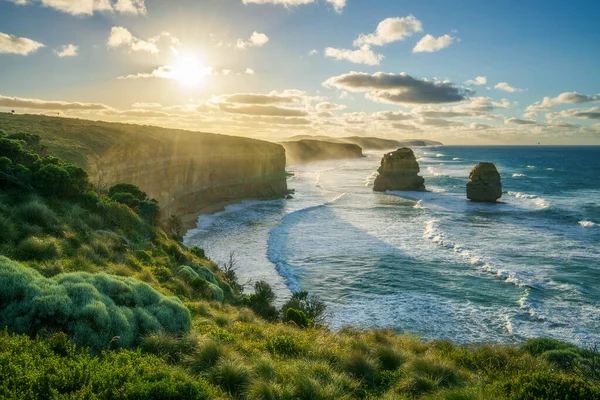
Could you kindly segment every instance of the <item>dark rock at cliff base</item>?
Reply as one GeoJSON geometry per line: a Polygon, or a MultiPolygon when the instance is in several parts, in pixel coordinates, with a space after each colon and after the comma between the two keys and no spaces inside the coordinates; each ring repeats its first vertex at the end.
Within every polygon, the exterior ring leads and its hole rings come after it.
{"type": "Polygon", "coordinates": [[[501,177],[494,163],[482,162],[472,169],[470,176],[470,182],[467,183],[467,198],[472,201],[477,202],[484,202],[495,203],[502,195],[501,177]]]}
{"type": "Polygon", "coordinates": [[[378,168],[379,176],[375,179],[374,191],[383,192],[387,190],[396,191],[425,191],[424,178],[418,175],[420,168],[412,150],[408,148],[401,148],[393,152],[384,155],[379,170],[378,168]]]}

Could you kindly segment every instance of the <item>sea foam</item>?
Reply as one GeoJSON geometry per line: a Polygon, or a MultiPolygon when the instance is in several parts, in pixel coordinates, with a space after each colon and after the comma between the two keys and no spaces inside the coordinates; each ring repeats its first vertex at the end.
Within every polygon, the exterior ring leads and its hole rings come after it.
{"type": "Polygon", "coordinates": [[[533,194],[527,194],[527,193],[508,191],[508,195],[512,196],[518,199],[527,200],[531,201],[539,207],[542,208],[547,208],[551,206],[550,202],[543,198],[533,194]]]}

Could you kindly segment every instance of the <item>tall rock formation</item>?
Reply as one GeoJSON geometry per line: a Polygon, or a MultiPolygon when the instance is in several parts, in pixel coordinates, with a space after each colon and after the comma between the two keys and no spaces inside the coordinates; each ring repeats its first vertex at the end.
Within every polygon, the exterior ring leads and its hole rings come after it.
{"type": "Polygon", "coordinates": [[[396,191],[425,191],[424,178],[418,175],[420,171],[420,167],[412,150],[408,148],[401,148],[393,152],[384,155],[378,170],[379,174],[375,181],[374,187],[374,191],[383,192],[387,190],[396,191]]]}
{"type": "Polygon", "coordinates": [[[496,167],[493,163],[486,162],[482,162],[472,169],[470,176],[470,180],[467,184],[467,198],[472,201],[477,202],[483,202],[496,203],[498,199],[500,199],[502,195],[501,177],[496,167]]]}

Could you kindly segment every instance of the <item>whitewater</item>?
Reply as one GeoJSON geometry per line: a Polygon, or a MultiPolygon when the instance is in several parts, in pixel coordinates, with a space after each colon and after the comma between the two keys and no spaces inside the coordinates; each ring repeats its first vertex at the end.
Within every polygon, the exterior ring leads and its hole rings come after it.
{"type": "Polygon", "coordinates": [[[418,335],[426,339],[449,339],[461,343],[493,342],[500,343],[520,342],[526,338],[545,336],[587,345],[600,339],[600,147],[489,147],[441,146],[415,149],[428,192],[403,192],[373,193],[372,187],[383,151],[370,151],[361,159],[327,161],[287,168],[291,175],[287,185],[297,191],[292,200],[250,201],[230,206],[220,213],[200,217],[196,228],[186,233],[185,244],[203,247],[211,259],[222,265],[234,250],[240,280],[250,286],[253,281],[264,280],[272,285],[281,303],[295,291],[306,290],[319,296],[328,303],[328,324],[334,330],[349,325],[366,328],[383,327],[418,335]],[[465,188],[471,168],[481,161],[495,162],[502,176],[504,194],[500,204],[477,204],[466,201],[465,188]]]}

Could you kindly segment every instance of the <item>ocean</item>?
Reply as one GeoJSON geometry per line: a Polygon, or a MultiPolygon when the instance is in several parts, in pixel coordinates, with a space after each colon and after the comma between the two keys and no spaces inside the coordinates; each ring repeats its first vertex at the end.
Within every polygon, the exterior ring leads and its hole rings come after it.
{"type": "Polygon", "coordinates": [[[199,218],[198,226],[186,235],[186,244],[203,247],[211,259],[222,265],[234,251],[241,282],[250,283],[263,279],[272,285],[281,303],[294,291],[305,290],[321,297],[328,305],[328,325],[334,330],[349,325],[363,328],[384,327],[430,339],[449,339],[459,343],[518,343],[531,337],[552,337],[585,346],[600,340],[600,147],[555,147],[441,146],[414,149],[429,193],[403,192],[373,193],[372,187],[383,151],[368,151],[363,159],[333,160],[289,168],[289,187],[297,190],[292,200],[249,201],[227,207],[225,211],[199,218]],[[500,204],[480,204],[467,201],[465,188],[471,168],[481,161],[494,162],[501,173],[504,193],[500,204]]]}

